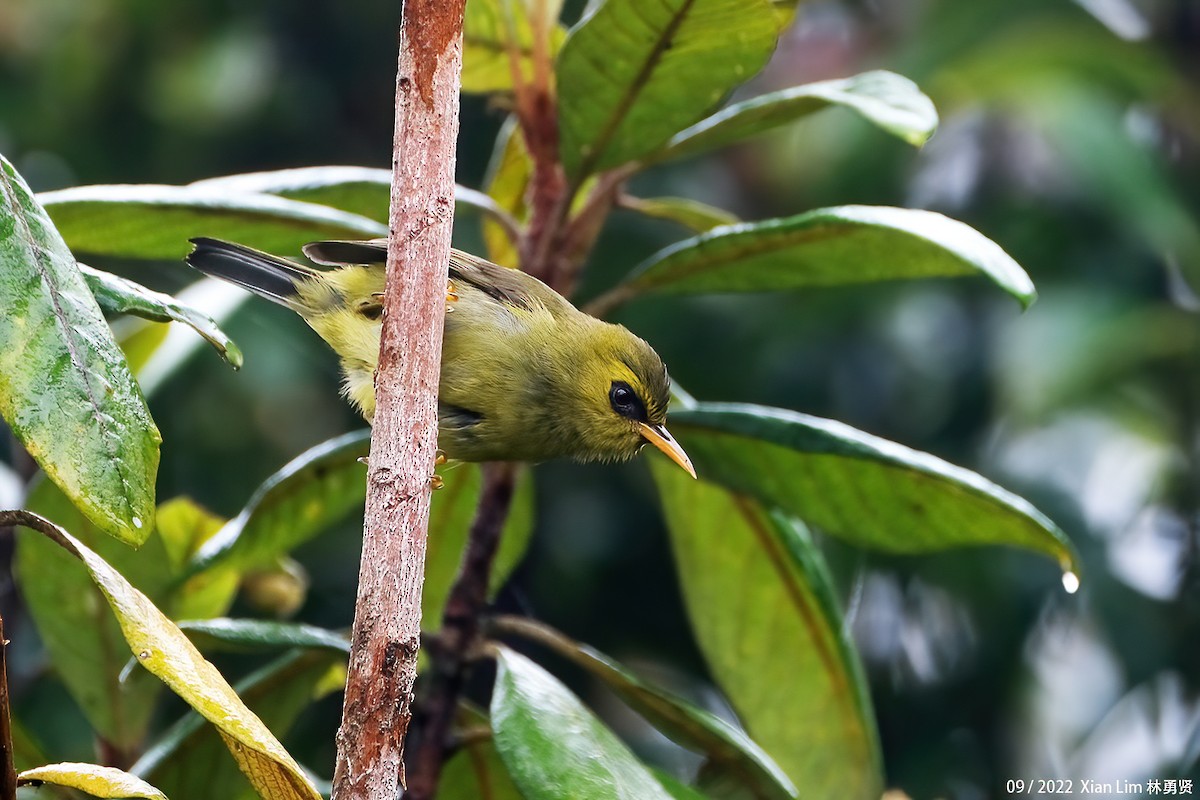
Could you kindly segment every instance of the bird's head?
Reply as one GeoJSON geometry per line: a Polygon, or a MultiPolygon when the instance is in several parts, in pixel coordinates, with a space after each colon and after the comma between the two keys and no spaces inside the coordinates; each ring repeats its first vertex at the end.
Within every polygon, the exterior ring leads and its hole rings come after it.
{"type": "Polygon", "coordinates": [[[575,341],[582,356],[572,359],[575,367],[570,401],[578,424],[577,432],[585,457],[608,460],[632,458],[646,443],[652,444],[695,478],[695,472],[686,453],[668,432],[665,424],[670,395],[670,383],[664,363],[649,344],[623,327],[594,321],[575,341]]]}

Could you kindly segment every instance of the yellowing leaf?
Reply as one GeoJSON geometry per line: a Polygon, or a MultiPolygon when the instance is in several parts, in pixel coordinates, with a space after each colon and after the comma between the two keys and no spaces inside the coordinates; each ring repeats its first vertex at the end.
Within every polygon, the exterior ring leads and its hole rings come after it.
{"type": "Polygon", "coordinates": [[[65,762],[47,765],[27,770],[18,774],[18,784],[36,786],[44,783],[76,789],[98,798],[142,798],[146,800],[167,800],[166,795],[142,779],[116,768],[86,763],[65,762]]]}
{"type": "Polygon", "coordinates": [[[242,701],[213,665],[205,659],[179,628],[106,562],[65,531],[47,520],[29,512],[8,511],[0,513],[0,525],[21,525],[39,531],[79,558],[85,565],[111,606],[129,646],[140,664],[155,675],[199,713],[217,727],[239,766],[261,796],[267,800],[319,800],[320,795],[299,766],[261,721],[242,701]]]}

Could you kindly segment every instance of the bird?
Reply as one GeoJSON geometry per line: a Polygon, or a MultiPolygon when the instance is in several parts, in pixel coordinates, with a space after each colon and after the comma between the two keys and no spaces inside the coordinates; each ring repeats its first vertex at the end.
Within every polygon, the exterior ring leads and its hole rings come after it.
{"type": "MultiPolygon", "coordinates": [[[[665,427],[671,386],[664,362],[648,343],[624,327],[589,316],[534,276],[451,249],[438,404],[438,448],[450,460],[539,462],[566,457],[581,461],[621,461],[631,459],[648,442],[695,478],[691,460],[665,427]]],[[[344,395],[370,424],[375,414],[374,380],[382,325],[387,240],[311,242],[301,250],[321,270],[243,245],[207,237],[196,237],[185,262],[202,273],[231,282],[295,312],[333,349],[340,359],[344,395]]]]}

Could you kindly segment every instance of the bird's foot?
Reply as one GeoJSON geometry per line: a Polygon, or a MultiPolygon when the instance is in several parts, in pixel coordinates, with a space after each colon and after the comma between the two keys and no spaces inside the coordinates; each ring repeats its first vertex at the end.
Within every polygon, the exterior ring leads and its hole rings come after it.
{"type": "Polygon", "coordinates": [[[430,486],[432,490],[438,490],[443,488],[445,484],[441,475],[434,474],[430,478],[430,486]]]}
{"type": "Polygon", "coordinates": [[[435,452],[435,466],[441,466],[447,463],[448,459],[444,451],[438,448],[435,452]]]}
{"type": "Polygon", "coordinates": [[[446,312],[449,313],[453,312],[454,308],[451,304],[458,301],[459,297],[453,280],[447,280],[446,299],[447,304],[446,308],[446,312]]]}

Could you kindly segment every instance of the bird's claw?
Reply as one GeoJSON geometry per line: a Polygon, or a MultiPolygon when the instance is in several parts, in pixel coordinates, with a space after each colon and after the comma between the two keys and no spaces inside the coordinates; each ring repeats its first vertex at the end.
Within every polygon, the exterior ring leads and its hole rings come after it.
{"type": "Polygon", "coordinates": [[[438,490],[443,488],[445,484],[442,476],[435,474],[430,477],[430,486],[432,490],[438,490]]]}
{"type": "Polygon", "coordinates": [[[441,466],[447,463],[447,457],[444,451],[438,448],[435,452],[435,466],[441,466]]]}

